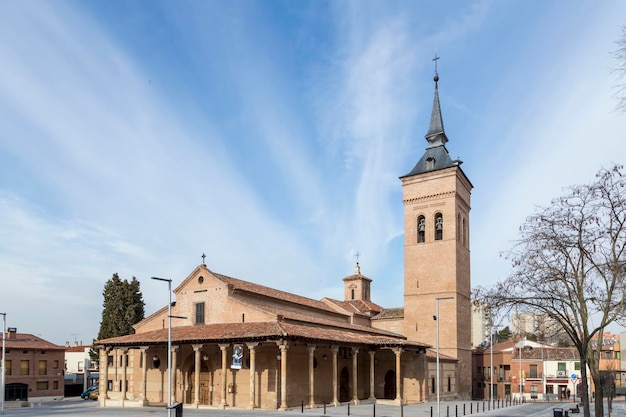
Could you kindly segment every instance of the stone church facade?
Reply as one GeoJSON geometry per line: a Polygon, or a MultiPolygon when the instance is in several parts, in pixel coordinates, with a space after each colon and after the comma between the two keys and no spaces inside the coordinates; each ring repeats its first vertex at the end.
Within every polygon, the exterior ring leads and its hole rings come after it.
{"type": "MultiPolygon", "coordinates": [[[[440,386],[440,398],[468,398],[471,391],[471,362],[469,220],[471,184],[460,167],[461,161],[450,159],[445,145],[448,140],[443,128],[436,75],[434,100],[425,153],[411,172],[401,178],[405,218],[404,307],[384,308],[371,301],[370,278],[362,275],[357,262],[354,274],[344,278],[344,300],[315,300],[220,274],[209,269],[204,263],[195,268],[174,291],[176,301],[171,308],[171,402],[180,402],[193,407],[223,407],[285,409],[293,407],[362,402],[413,403],[437,398],[436,385],[440,386]],[[439,321],[439,374],[436,368],[436,325],[439,321]],[[435,304],[440,302],[442,309],[434,321],[435,304]]],[[[100,402],[102,406],[136,406],[168,404],[168,305],[135,325],[135,334],[97,341],[100,351],[100,402]]]]}

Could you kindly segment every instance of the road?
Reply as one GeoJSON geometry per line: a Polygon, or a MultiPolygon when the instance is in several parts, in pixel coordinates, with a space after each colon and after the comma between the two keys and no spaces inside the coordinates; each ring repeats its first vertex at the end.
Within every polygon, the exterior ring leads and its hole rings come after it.
{"type": "MultiPolygon", "coordinates": [[[[283,412],[279,411],[231,409],[222,410],[213,408],[207,409],[184,408],[183,416],[257,417],[285,417],[289,416],[316,417],[345,417],[349,416],[354,417],[431,417],[431,408],[433,417],[437,417],[437,408],[436,403],[421,403],[401,407],[366,404],[351,406],[327,407],[324,414],[324,408],[306,409],[291,409],[283,412]]],[[[80,416],[103,417],[146,417],[167,416],[167,410],[161,407],[127,408],[100,408],[97,402],[71,398],[62,401],[40,404],[34,407],[14,409],[9,408],[5,409],[5,415],[15,417],[75,417],[80,416]]],[[[471,403],[447,402],[441,402],[441,417],[460,417],[464,416],[491,417],[554,417],[553,409],[557,407],[568,410],[572,403],[559,403],[539,402],[513,406],[482,412],[482,403],[476,402],[471,403]],[[476,406],[480,406],[480,412],[476,412],[476,406]]],[[[623,400],[614,401],[614,411],[611,417],[626,417],[626,408],[623,400]]],[[[570,417],[581,417],[583,413],[570,415],[570,417]]],[[[176,414],[172,410],[172,417],[176,414]]]]}

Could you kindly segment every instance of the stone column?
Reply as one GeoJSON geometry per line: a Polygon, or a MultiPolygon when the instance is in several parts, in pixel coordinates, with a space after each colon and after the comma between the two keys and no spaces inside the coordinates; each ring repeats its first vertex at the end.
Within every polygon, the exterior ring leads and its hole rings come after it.
{"type": "Polygon", "coordinates": [[[172,346],[171,349],[172,354],[171,375],[172,380],[171,382],[172,386],[171,395],[171,402],[174,403],[176,402],[176,379],[177,357],[177,353],[179,346],[172,346]]]}
{"type": "Polygon", "coordinates": [[[256,353],[255,349],[259,343],[256,342],[252,343],[246,343],[250,353],[250,365],[249,374],[250,372],[249,381],[249,391],[250,399],[248,408],[252,409],[256,408],[255,397],[255,392],[256,382],[255,377],[256,353]]]}
{"type": "Polygon", "coordinates": [[[402,401],[401,390],[401,356],[403,352],[403,348],[394,348],[393,350],[396,356],[396,396],[395,401],[400,405],[402,401]]]}
{"type": "Polygon", "coordinates": [[[352,348],[353,370],[353,396],[352,400],[355,405],[359,404],[358,395],[358,355],[359,349],[357,348],[352,348]]]}
{"type": "Polygon", "coordinates": [[[286,341],[279,345],[281,357],[281,404],[279,410],[283,411],[287,410],[287,355],[288,345],[286,341]]]}
{"type": "Polygon", "coordinates": [[[142,373],[141,380],[141,398],[143,407],[148,405],[147,396],[147,364],[148,358],[147,354],[148,346],[142,346],[139,348],[141,355],[142,359],[141,364],[142,362],[141,373],[142,373]]]}
{"type": "Polygon", "coordinates": [[[108,397],[108,358],[109,348],[104,348],[100,349],[100,356],[99,391],[100,392],[99,399],[100,406],[104,407],[106,404],[106,400],[108,397]]]}
{"type": "Polygon", "coordinates": [[[375,351],[372,350],[368,352],[370,357],[370,394],[369,398],[370,400],[374,400],[376,399],[375,394],[375,351]]]}
{"type": "Polygon", "coordinates": [[[197,345],[192,345],[194,352],[194,405],[197,409],[201,401],[199,398],[200,394],[200,382],[201,360],[201,350],[203,346],[201,343],[197,345]]]}
{"type": "Polygon", "coordinates": [[[314,398],[315,379],[314,368],[314,354],[316,347],[315,345],[308,345],[307,347],[309,354],[309,406],[311,409],[314,408],[315,401],[314,398]]]}
{"type": "Polygon", "coordinates": [[[128,347],[120,349],[122,365],[122,373],[121,396],[121,402],[123,406],[125,400],[127,400],[126,396],[127,390],[127,374],[128,352],[128,347]]]}
{"type": "Polygon", "coordinates": [[[333,365],[332,363],[333,369],[333,405],[337,406],[339,405],[338,396],[338,359],[337,357],[339,348],[336,346],[332,346],[331,348],[333,359],[333,365]]]}
{"type": "Polygon", "coordinates": [[[221,378],[222,388],[222,397],[220,405],[222,409],[228,405],[226,400],[227,392],[227,350],[230,344],[219,344],[221,352],[222,372],[221,378]]]}

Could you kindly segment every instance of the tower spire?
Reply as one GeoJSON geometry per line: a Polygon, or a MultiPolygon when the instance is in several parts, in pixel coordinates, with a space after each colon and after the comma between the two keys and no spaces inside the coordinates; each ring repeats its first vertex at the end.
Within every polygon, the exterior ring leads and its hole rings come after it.
{"type": "Polygon", "coordinates": [[[425,136],[426,139],[429,143],[429,147],[444,145],[448,140],[444,130],[443,120],[442,118],[439,98],[438,89],[438,84],[439,78],[437,69],[437,65],[439,58],[435,52],[435,58],[432,59],[435,63],[435,73],[434,80],[435,84],[433,105],[431,115],[428,132],[425,136]]]}

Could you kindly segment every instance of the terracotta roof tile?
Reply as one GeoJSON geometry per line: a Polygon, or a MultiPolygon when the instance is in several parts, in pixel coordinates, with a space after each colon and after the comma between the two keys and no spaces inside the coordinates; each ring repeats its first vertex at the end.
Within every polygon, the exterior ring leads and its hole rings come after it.
{"type": "Polygon", "coordinates": [[[65,350],[64,346],[57,345],[47,341],[37,336],[31,334],[21,333],[16,333],[15,336],[6,337],[5,342],[6,349],[27,349],[50,350],[65,350]]]}
{"type": "MultiPolygon", "coordinates": [[[[189,343],[210,341],[215,342],[249,341],[256,340],[302,339],[322,341],[331,343],[377,345],[375,346],[401,346],[422,349],[430,346],[417,342],[410,342],[402,337],[364,332],[357,329],[343,329],[317,325],[291,322],[257,322],[255,323],[225,323],[197,326],[172,327],[172,342],[179,343],[189,343]]],[[[97,341],[96,345],[113,346],[133,346],[167,343],[167,329],[160,329],[155,331],[113,338],[97,341]]]]}
{"type": "Polygon", "coordinates": [[[388,309],[383,309],[380,313],[372,318],[372,320],[394,319],[403,318],[404,316],[404,308],[386,308],[388,309]]]}
{"type": "Polygon", "coordinates": [[[324,302],[301,296],[272,288],[234,278],[221,274],[213,272],[214,275],[230,286],[236,291],[243,291],[248,293],[273,298],[285,302],[285,301],[307,307],[328,311],[336,312],[328,307],[324,302]]]}

